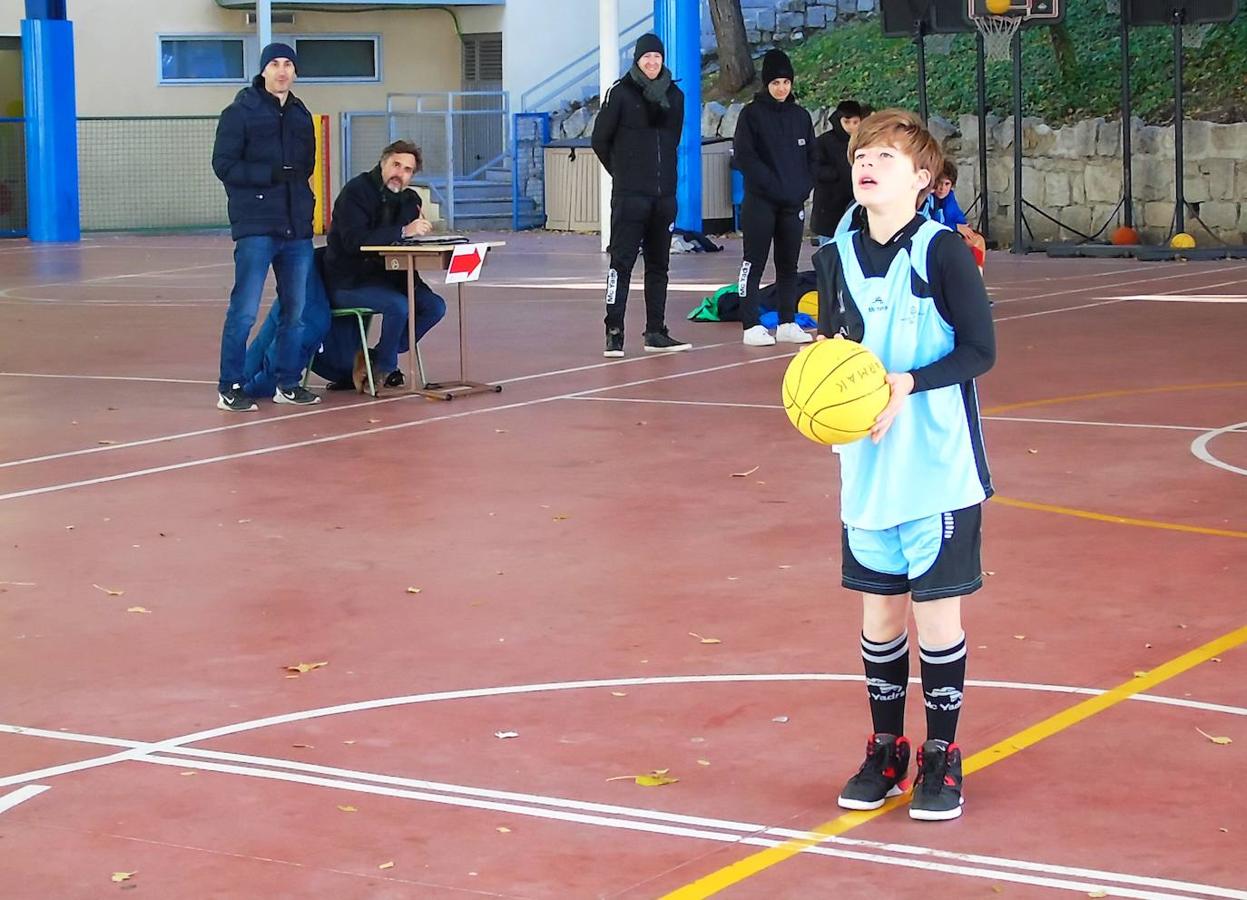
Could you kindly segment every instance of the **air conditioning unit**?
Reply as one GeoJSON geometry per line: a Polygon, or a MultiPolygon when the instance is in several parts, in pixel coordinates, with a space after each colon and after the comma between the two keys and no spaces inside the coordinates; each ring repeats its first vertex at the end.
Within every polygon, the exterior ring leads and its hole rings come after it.
{"type": "MultiPolygon", "coordinates": [[[[271,15],[271,20],[272,24],[277,24],[290,25],[294,24],[294,13],[287,11],[274,11],[271,15]]],[[[245,21],[247,26],[255,26],[257,23],[257,15],[253,12],[247,12],[245,15],[245,21]]]]}

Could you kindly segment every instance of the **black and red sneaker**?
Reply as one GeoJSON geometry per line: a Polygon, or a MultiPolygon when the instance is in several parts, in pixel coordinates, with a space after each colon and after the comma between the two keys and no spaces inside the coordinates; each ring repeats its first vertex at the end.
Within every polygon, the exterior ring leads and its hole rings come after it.
{"type": "Polygon", "coordinates": [[[957,745],[938,740],[928,740],[918,749],[917,762],[918,773],[915,780],[910,807],[910,818],[927,821],[940,821],[953,819],[961,816],[964,800],[962,793],[962,762],[961,751],[957,745]]]}
{"type": "Polygon", "coordinates": [[[907,772],[910,758],[910,743],[904,736],[876,733],[869,738],[864,761],[856,774],[847,782],[838,799],[838,806],[849,809],[868,810],[879,808],[887,798],[903,794],[903,780],[907,772]]]}

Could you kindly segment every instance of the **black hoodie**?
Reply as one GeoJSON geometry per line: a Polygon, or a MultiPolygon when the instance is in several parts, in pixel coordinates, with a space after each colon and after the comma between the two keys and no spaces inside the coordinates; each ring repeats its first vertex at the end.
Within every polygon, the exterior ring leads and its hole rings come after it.
{"type": "Polygon", "coordinates": [[[803,206],[812,189],[815,135],[810,114],[790,95],[782,104],[771,97],[768,91],[762,90],[742,111],[735,131],[733,149],[733,166],[743,173],[746,192],[783,209],[799,208],[803,206]]]}
{"type": "Polygon", "coordinates": [[[816,141],[815,181],[811,228],[815,234],[829,236],[833,235],[840,219],[850,203],[854,201],[851,163],[848,158],[849,135],[843,126],[841,113],[833,113],[831,129],[819,136],[816,141]]]}

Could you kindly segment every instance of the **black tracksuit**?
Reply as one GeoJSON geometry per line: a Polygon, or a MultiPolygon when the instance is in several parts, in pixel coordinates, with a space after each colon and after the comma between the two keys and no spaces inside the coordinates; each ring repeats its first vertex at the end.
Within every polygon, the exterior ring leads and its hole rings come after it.
{"type": "Polygon", "coordinates": [[[811,222],[811,229],[816,235],[833,236],[839,221],[848,207],[854,200],[852,185],[852,167],[848,157],[849,135],[843,126],[841,114],[834,113],[831,128],[816,139],[815,186],[811,222]]]}
{"type": "Polygon", "coordinates": [[[797,267],[804,226],[804,204],[812,188],[815,136],[810,114],[795,102],[793,95],[780,104],[764,89],[742,110],[734,136],[733,166],[744,174],[745,195],[741,211],[741,226],[744,242],[744,258],[739,277],[742,326],[747,329],[758,324],[757,291],[773,240],[780,324],[795,321],[797,267]]]}
{"type": "Polygon", "coordinates": [[[608,331],[624,329],[626,305],[632,270],[639,252],[644,251],[645,268],[646,333],[664,332],[671,234],[676,212],[677,154],[684,118],[684,93],[673,83],[665,94],[670,107],[666,110],[646,100],[640,88],[626,75],[609,90],[593,127],[592,148],[612,179],[610,267],[607,284],[605,325],[608,331]]]}

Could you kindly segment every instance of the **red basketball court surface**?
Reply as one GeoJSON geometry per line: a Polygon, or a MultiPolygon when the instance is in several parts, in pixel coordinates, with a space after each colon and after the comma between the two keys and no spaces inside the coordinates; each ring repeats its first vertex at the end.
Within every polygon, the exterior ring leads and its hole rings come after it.
{"type": "MultiPolygon", "coordinates": [[[[843,813],[835,801],[870,732],[858,644],[860,599],[839,587],[838,467],[829,453],[797,435],[780,409],[779,384],[793,347],[743,348],[738,325],[683,322],[700,297],[735,278],[741,250],[673,257],[669,326],[696,349],[667,357],[640,353],[640,271],[636,272],[626,359],[601,359],[603,259],[594,236],[508,235],[468,294],[468,377],[502,383],[504,392],[440,402],[404,395],[327,394],[321,406],[229,414],[214,409],[218,339],[233,272],[227,237],[98,235],[73,246],[0,245],[0,894],[7,898],[194,897],[814,898],[1056,896],[1247,898],[1247,343],[1247,264],[1025,259],[992,253],[986,272],[998,328],[999,363],[979,384],[997,497],[985,507],[985,589],[964,602],[970,680],[959,736],[967,764],[965,816],[952,823],[911,822],[901,801],[874,813],[843,813]],[[673,783],[646,787],[630,777],[663,770],[673,783]]],[[[453,311],[422,343],[430,378],[458,372],[453,311]]],[[[921,697],[910,696],[909,735],[923,738],[921,697]]]]}

